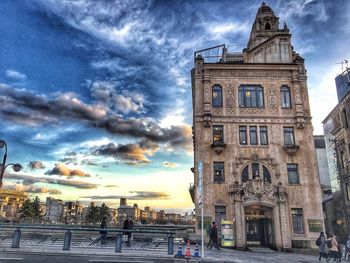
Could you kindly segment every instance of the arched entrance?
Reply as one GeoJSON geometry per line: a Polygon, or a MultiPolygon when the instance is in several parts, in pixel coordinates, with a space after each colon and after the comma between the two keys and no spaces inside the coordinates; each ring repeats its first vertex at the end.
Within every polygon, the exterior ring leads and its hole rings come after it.
{"type": "Polygon", "coordinates": [[[244,208],[245,216],[245,226],[246,238],[247,246],[255,246],[274,247],[274,243],[273,236],[274,238],[273,223],[273,213],[272,208],[267,207],[263,206],[253,205],[244,208]]]}

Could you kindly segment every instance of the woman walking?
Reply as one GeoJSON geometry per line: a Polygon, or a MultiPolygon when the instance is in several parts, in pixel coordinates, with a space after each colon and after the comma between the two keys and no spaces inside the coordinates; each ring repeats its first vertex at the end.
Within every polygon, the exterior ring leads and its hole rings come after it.
{"type": "Polygon", "coordinates": [[[322,261],[322,258],[325,258],[327,261],[328,255],[328,249],[326,241],[326,236],[325,238],[324,232],[320,232],[320,236],[319,237],[316,241],[316,245],[318,246],[319,252],[319,261],[322,261]]]}

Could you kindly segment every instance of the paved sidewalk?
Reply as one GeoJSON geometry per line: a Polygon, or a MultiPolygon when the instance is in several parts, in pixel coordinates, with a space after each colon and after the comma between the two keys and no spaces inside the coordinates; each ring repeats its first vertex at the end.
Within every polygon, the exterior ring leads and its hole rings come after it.
{"type": "MultiPolygon", "coordinates": [[[[24,252],[45,255],[56,255],[72,256],[86,256],[112,257],[117,261],[118,259],[125,259],[129,257],[138,258],[141,260],[145,260],[153,262],[205,262],[236,263],[311,263],[319,262],[318,257],[293,253],[286,253],[264,250],[256,252],[227,249],[222,248],[220,251],[216,250],[205,250],[205,258],[175,259],[173,255],[167,255],[164,251],[160,253],[159,251],[122,251],[122,253],[116,253],[112,250],[91,249],[75,248],[70,251],[64,251],[60,249],[55,249],[43,247],[39,248],[24,249],[0,248],[0,252],[10,252],[20,254],[24,252]]],[[[194,253],[194,246],[191,246],[191,252],[194,253]]],[[[176,254],[177,250],[173,252],[176,254]]]]}

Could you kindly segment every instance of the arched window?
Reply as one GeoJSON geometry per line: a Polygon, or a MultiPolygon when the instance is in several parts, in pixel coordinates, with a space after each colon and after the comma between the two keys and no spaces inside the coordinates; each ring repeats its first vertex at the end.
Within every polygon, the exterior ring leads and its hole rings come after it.
{"type": "Polygon", "coordinates": [[[280,89],[281,99],[281,107],[284,108],[291,108],[291,101],[290,88],[286,86],[282,86],[280,89]]]}
{"type": "Polygon", "coordinates": [[[212,87],[212,103],[213,107],[222,107],[222,88],[220,86],[216,85],[212,87]]]}
{"type": "Polygon", "coordinates": [[[249,178],[249,170],[248,172],[249,167],[248,165],[243,169],[242,173],[242,177],[241,175],[242,179],[242,183],[247,182],[249,178]]]}
{"type": "Polygon", "coordinates": [[[239,88],[239,95],[238,93],[239,99],[239,106],[241,107],[256,108],[264,107],[264,104],[263,89],[261,86],[253,85],[241,85],[239,88]]]}
{"type": "Polygon", "coordinates": [[[250,180],[257,178],[259,178],[267,182],[271,183],[271,176],[269,171],[267,167],[259,163],[252,163],[245,166],[245,167],[242,171],[241,178],[241,182],[244,183],[250,180]]]}
{"type": "Polygon", "coordinates": [[[271,26],[269,22],[268,21],[265,25],[265,30],[271,30],[271,26]]]}

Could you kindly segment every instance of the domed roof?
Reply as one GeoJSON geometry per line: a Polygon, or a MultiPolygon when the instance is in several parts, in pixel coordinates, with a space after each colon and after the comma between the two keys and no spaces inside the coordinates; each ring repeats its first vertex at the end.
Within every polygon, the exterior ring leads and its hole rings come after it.
{"type": "Polygon", "coordinates": [[[262,2],[262,4],[258,11],[258,13],[273,13],[273,11],[270,7],[265,4],[265,2],[262,2]]]}

